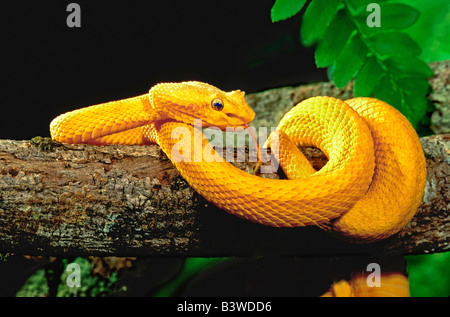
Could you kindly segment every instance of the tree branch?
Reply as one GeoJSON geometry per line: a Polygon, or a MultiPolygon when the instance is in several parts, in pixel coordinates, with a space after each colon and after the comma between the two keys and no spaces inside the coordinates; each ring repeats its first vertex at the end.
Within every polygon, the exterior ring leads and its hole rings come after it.
{"type": "MultiPolygon", "coordinates": [[[[450,235],[450,224],[448,213],[450,202],[450,157],[449,153],[450,133],[421,139],[427,159],[428,172],[426,192],[418,212],[411,222],[397,235],[384,241],[368,245],[351,244],[337,239],[317,228],[271,228],[249,222],[228,214],[207,202],[188,185],[158,146],[111,146],[69,145],[50,142],[46,139],[30,141],[0,140],[0,252],[9,252],[17,254],[50,255],[138,256],[145,255],[210,256],[261,255],[392,254],[412,254],[449,251],[450,235]]],[[[326,159],[315,151],[306,151],[307,155],[318,165],[322,165],[326,159]]],[[[251,163],[236,163],[242,169],[252,169],[251,163]]]]}

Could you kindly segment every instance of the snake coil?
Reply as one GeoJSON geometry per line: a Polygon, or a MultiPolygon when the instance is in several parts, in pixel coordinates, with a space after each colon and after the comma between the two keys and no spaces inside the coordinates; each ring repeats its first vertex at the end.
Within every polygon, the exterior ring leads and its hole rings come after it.
{"type": "MultiPolygon", "coordinates": [[[[382,101],[371,98],[357,98],[344,101],[329,97],[313,97],[299,103],[284,116],[277,127],[276,137],[270,137],[267,145],[278,143],[277,159],[289,179],[285,180],[267,179],[248,174],[223,161],[200,133],[194,133],[193,119],[201,118],[204,126],[233,127],[245,127],[254,119],[254,113],[245,101],[244,93],[240,91],[224,92],[213,86],[199,82],[183,82],[155,84],[148,94],[79,109],[62,115],[54,119],[50,126],[52,138],[58,141],[69,143],[116,144],[159,144],[189,184],[208,200],[230,213],[255,222],[276,227],[316,225],[353,240],[367,242],[387,238],[402,229],[412,218],[419,206],[423,195],[426,179],[426,168],[425,159],[418,136],[408,120],[398,111],[382,101]],[[181,160],[173,155],[173,148],[180,140],[172,135],[176,128],[185,128],[192,134],[192,145],[201,144],[203,152],[213,153],[214,161],[181,160]],[[298,149],[299,146],[313,146],[322,150],[330,160],[321,170],[315,171],[298,149]]],[[[184,155],[195,152],[183,149],[184,155]]]]}

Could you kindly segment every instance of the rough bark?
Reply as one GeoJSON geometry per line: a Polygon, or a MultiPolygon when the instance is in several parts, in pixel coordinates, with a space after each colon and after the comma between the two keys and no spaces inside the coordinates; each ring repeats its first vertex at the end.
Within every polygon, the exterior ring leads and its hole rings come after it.
{"type": "MultiPolygon", "coordinates": [[[[380,243],[368,245],[352,245],[336,239],[316,228],[275,229],[253,224],[229,215],[208,203],[183,180],[167,158],[157,146],[141,147],[108,146],[98,147],[83,145],[59,145],[43,140],[37,142],[0,140],[0,252],[12,252],[18,254],[55,255],[123,255],[127,256],[148,255],[187,255],[191,256],[279,254],[413,254],[445,251],[450,249],[450,225],[448,211],[450,204],[450,134],[450,115],[448,85],[450,70],[450,61],[430,63],[436,75],[429,79],[432,89],[429,98],[435,109],[431,115],[431,130],[438,135],[421,139],[428,163],[428,180],[423,202],[415,218],[398,235],[380,243]]],[[[284,87],[249,95],[245,98],[257,114],[253,125],[263,127],[275,127],[283,114],[298,102],[311,96],[324,95],[345,99],[352,97],[353,83],[339,90],[331,83],[321,83],[292,87],[284,87]]],[[[314,150],[306,153],[319,167],[327,160],[314,150]]],[[[252,170],[252,165],[239,164],[240,169],[252,170]]]]}
{"type": "MultiPolygon", "coordinates": [[[[382,242],[366,245],[348,243],[335,238],[317,228],[271,228],[249,222],[228,214],[207,202],[187,184],[158,146],[114,146],[66,145],[50,142],[46,139],[27,141],[0,140],[0,252],[9,252],[17,254],[52,255],[136,256],[145,255],[208,256],[266,255],[395,254],[415,254],[450,250],[450,223],[448,213],[450,202],[450,134],[421,138],[427,159],[428,173],[426,191],[417,215],[399,234],[382,242]]],[[[316,151],[307,151],[307,155],[320,167],[327,160],[316,151]]],[[[243,170],[252,170],[252,163],[235,163],[243,170]]]]}

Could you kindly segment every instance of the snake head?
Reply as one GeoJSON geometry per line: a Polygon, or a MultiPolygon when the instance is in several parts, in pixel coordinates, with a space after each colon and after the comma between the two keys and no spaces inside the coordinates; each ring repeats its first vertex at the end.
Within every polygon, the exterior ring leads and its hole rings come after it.
{"type": "Polygon", "coordinates": [[[225,92],[211,85],[205,83],[194,81],[189,82],[171,83],[163,83],[156,85],[150,90],[149,95],[151,103],[161,119],[172,120],[192,125],[194,124],[194,119],[201,119],[203,127],[215,126],[223,130],[229,127],[246,127],[254,119],[255,114],[245,100],[245,92],[238,90],[229,92],[225,92]]]}

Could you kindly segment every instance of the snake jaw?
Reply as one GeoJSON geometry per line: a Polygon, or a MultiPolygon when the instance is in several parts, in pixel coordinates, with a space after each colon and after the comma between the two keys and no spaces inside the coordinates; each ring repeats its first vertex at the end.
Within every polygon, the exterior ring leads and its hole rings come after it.
{"type": "Polygon", "coordinates": [[[154,86],[149,92],[149,100],[154,110],[158,115],[159,119],[169,119],[191,125],[194,125],[194,119],[202,119],[202,127],[209,127],[214,126],[223,130],[230,128],[242,127],[252,121],[256,115],[247,103],[245,99],[245,92],[237,90],[226,92],[208,84],[194,81],[189,82],[173,83],[161,83],[154,86]],[[212,101],[220,102],[221,107],[214,107],[212,101]]]}

